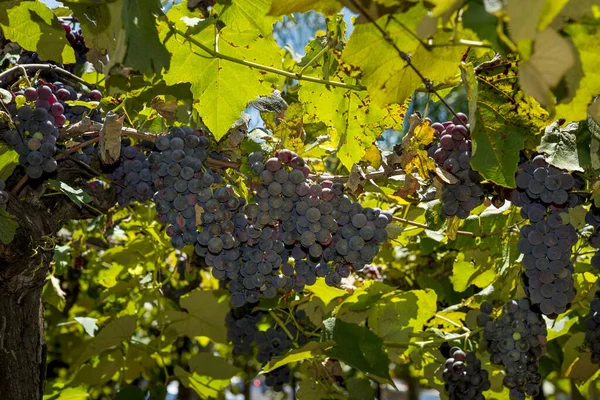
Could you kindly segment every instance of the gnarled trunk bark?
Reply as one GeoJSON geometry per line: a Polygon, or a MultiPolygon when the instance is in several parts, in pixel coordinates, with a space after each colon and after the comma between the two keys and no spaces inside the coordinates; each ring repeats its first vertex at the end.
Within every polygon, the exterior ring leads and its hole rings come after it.
{"type": "Polygon", "coordinates": [[[42,287],[31,290],[27,290],[21,293],[5,294],[0,293],[0,399],[7,400],[35,400],[42,399],[46,372],[46,346],[44,341],[43,320],[43,312],[41,300],[42,287]]]}

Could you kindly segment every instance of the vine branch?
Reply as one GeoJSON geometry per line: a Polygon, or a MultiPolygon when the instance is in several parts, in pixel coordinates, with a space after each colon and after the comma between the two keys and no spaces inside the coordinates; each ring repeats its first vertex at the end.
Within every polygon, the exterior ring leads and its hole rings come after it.
{"type": "Polygon", "coordinates": [[[366,87],[358,85],[353,85],[338,81],[332,81],[287,71],[237,58],[223,54],[206,46],[189,35],[182,31],[171,25],[170,27],[173,32],[183,37],[188,41],[201,49],[210,55],[215,58],[221,59],[249,67],[287,77],[292,79],[301,80],[348,89],[356,91],[362,91],[366,90],[366,87]]]}
{"type": "MultiPolygon", "coordinates": [[[[457,231],[456,234],[458,235],[472,237],[479,237],[483,238],[493,236],[500,235],[512,229],[515,226],[511,226],[507,229],[504,229],[491,232],[478,233],[465,231],[457,231]]],[[[403,224],[417,227],[429,230],[435,230],[427,225],[406,219],[401,217],[393,216],[392,219],[403,224]]]]}
{"type": "Polygon", "coordinates": [[[446,342],[459,340],[463,339],[467,339],[483,330],[479,327],[478,329],[463,333],[464,334],[456,335],[450,338],[446,338],[434,339],[426,341],[407,342],[399,341],[385,341],[383,342],[385,346],[395,348],[404,348],[412,346],[423,348],[430,347],[442,344],[446,342]]]}
{"type": "Polygon", "coordinates": [[[360,13],[382,34],[383,39],[391,45],[401,58],[413,71],[423,83],[429,92],[434,94],[439,100],[458,120],[462,122],[456,113],[433,86],[432,82],[427,78],[412,64],[411,55],[402,51],[396,44],[389,34],[385,31],[365,9],[359,4],[357,0],[350,0],[353,6],[357,8],[360,13]]]}
{"type": "Polygon", "coordinates": [[[94,85],[84,80],[78,76],[62,68],[52,64],[21,64],[0,73],[0,81],[2,81],[6,78],[16,73],[25,73],[26,70],[47,70],[52,71],[65,76],[72,80],[77,82],[90,88],[95,88],[94,85]]]}

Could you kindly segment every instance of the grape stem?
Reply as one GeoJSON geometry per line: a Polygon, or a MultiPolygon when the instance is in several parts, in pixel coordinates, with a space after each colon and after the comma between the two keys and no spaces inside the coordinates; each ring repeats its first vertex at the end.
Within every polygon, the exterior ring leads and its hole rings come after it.
{"type": "MultiPolygon", "coordinates": [[[[26,70],[47,70],[52,71],[65,76],[74,81],[89,88],[95,88],[94,85],[71,73],[55,65],[49,64],[20,64],[5,71],[0,74],[0,81],[1,81],[15,73],[25,73],[26,75],[26,70]]],[[[3,87],[4,82],[1,82],[3,87]]]]}
{"type": "Polygon", "coordinates": [[[442,344],[446,342],[467,339],[471,336],[476,334],[483,330],[480,328],[465,333],[448,338],[432,339],[433,340],[412,342],[410,341],[406,342],[400,341],[384,341],[383,344],[388,347],[395,348],[404,348],[412,346],[419,347],[422,349],[429,347],[433,347],[442,344]]]}
{"type": "Polygon", "coordinates": [[[295,338],[287,328],[281,319],[277,316],[273,310],[269,310],[269,313],[276,323],[281,327],[288,337],[292,342],[295,348],[299,348],[297,342],[295,338]]]}
{"type": "Polygon", "coordinates": [[[435,317],[439,319],[443,320],[461,329],[466,332],[470,332],[470,329],[443,316],[436,313],[434,316],[435,317]]]}
{"type": "MultiPolygon", "coordinates": [[[[473,237],[482,237],[482,238],[491,236],[500,235],[512,229],[515,226],[512,226],[507,229],[499,230],[491,232],[478,233],[465,231],[457,231],[456,234],[459,235],[473,237]]],[[[409,220],[401,217],[393,216],[392,218],[393,220],[404,224],[413,226],[418,227],[429,230],[435,230],[424,224],[409,220]]]]}
{"type": "Polygon", "coordinates": [[[302,75],[301,73],[296,73],[283,70],[240,59],[223,54],[210,48],[196,40],[189,35],[170,24],[170,27],[173,32],[183,37],[188,41],[198,47],[211,56],[215,58],[221,59],[243,65],[252,68],[284,76],[292,79],[301,80],[348,89],[348,90],[361,91],[366,90],[366,87],[358,85],[353,85],[338,81],[332,81],[314,77],[302,75]]]}

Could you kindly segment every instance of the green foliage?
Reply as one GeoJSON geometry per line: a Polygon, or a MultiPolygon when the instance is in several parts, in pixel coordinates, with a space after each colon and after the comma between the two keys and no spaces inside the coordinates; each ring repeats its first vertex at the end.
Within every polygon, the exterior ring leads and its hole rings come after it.
{"type": "MultiPolygon", "coordinates": [[[[386,229],[389,236],[372,266],[354,274],[339,287],[327,286],[323,277],[300,293],[287,292],[255,306],[264,313],[257,329],[286,328],[293,348],[262,365],[253,357],[234,353],[224,320],[231,309],[230,297],[191,246],[176,251],[151,206],[135,204],[103,213],[92,205],[96,195],[65,173],[17,191],[19,200],[40,208],[41,200],[71,201],[96,218],[67,224],[56,236],[30,244],[32,256],[56,242],[43,297],[51,375],[44,400],[165,398],[167,384],[176,380],[203,398],[222,398],[236,376],[247,383],[282,367],[290,368],[298,382],[298,399],[369,399],[375,396],[374,386],[401,377],[443,391],[443,343],[474,350],[493,380],[486,398],[507,399],[508,391],[502,387],[503,371],[490,365],[489,354],[476,324],[477,308],[485,300],[497,307],[513,297],[525,297],[518,241],[524,218],[509,200],[521,159],[541,152],[552,166],[572,172],[587,183],[577,190],[583,201],[562,216],[578,230],[579,240],[572,259],[577,296],[570,309],[548,324],[547,352],[542,359],[543,378],[556,389],[555,398],[579,392],[591,398],[598,393],[599,373],[585,345],[584,326],[598,273],[589,264],[595,250],[590,244],[591,229],[585,216],[595,200],[600,205],[600,129],[599,20],[596,1],[430,1],[218,0],[208,9],[187,7],[199,2],[169,2],[133,0],[93,1],[65,0],[63,7],[52,10],[40,1],[7,1],[0,3],[0,29],[8,45],[39,53],[40,59],[69,65],[76,61],[58,17],[74,16],[82,30],[93,70],[64,66],[106,93],[101,102],[68,101],[69,105],[123,114],[126,127],[161,135],[171,126],[190,125],[212,138],[208,154],[224,153],[231,168],[219,167],[218,172],[237,194],[252,202],[253,181],[245,161],[250,151],[292,149],[307,160],[315,182],[331,178],[346,185],[346,192],[364,206],[391,210],[396,218],[386,229]],[[437,168],[427,151],[436,133],[413,112],[437,122],[452,118],[454,112],[468,113],[472,142],[471,167],[482,175],[490,200],[474,209],[466,220],[441,218],[441,186],[450,178],[437,168]],[[305,50],[278,45],[273,37],[274,25],[283,26],[311,9],[328,17],[321,29],[305,34],[305,50]],[[249,105],[259,110],[265,126],[246,133],[243,113],[249,105]],[[354,19],[342,18],[348,9],[360,15],[354,19]],[[306,312],[308,319],[300,323],[296,313],[306,312]]],[[[17,153],[0,140],[0,178],[14,189],[23,176],[17,153]]],[[[0,258],[17,233],[20,221],[0,208],[0,258]]],[[[102,179],[111,166],[91,165],[85,177],[102,179]]],[[[13,67],[15,49],[7,48],[3,66],[13,67]]],[[[32,70],[26,78],[34,82],[39,76],[32,70]]],[[[25,77],[13,83],[24,88],[25,77]]],[[[60,137],[60,146],[73,145],[60,137]]]]}

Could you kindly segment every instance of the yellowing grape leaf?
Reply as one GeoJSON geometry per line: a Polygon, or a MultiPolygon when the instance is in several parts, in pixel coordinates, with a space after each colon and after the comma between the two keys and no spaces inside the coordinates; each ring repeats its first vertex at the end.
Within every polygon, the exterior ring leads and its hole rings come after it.
{"type": "Polygon", "coordinates": [[[435,172],[436,168],[434,160],[429,157],[425,147],[430,144],[434,140],[435,129],[431,128],[430,122],[421,120],[416,114],[409,117],[410,128],[408,132],[402,140],[402,153],[400,159],[400,163],[407,174],[411,174],[415,169],[421,177],[428,177],[430,172],[435,172]]]}
{"type": "Polygon", "coordinates": [[[466,86],[469,99],[477,100],[477,119],[474,129],[472,129],[473,151],[471,166],[485,178],[505,187],[515,187],[515,174],[519,157],[519,151],[525,147],[534,148],[539,141],[538,133],[550,122],[548,114],[532,97],[528,96],[518,89],[516,59],[497,59],[479,67],[476,75],[478,84],[466,86]],[[471,91],[477,90],[476,94],[471,91]]]}
{"type": "Polygon", "coordinates": [[[299,89],[299,99],[305,106],[306,112],[309,117],[322,122],[334,128],[331,132],[331,142],[337,146],[337,156],[348,170],[352,170],[352,165],[363,160],[367,148],[371,147],[377,137],[386,129],[400,128],[407,105],[393,105],[382,108],[372,103],[369,95],[363,92],[356,92],[337,87],[327,88],[323,85],[305,81],[299,89]]]}
{"type": "Polygon", "coordinates": [[[166,317],[172,327],[181,335],[186,335],[191,337],[200,336],[206,336],[218,342],[226,342],[227,338],[226,329],[223,323],[225,316],[229,309],[228,305],[223,302],[219,302],[215,294],[209,291],[196,290],[181,298],[180,305],[188,312],[170,311],[166,312],[166,317]]]}

